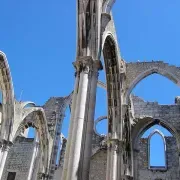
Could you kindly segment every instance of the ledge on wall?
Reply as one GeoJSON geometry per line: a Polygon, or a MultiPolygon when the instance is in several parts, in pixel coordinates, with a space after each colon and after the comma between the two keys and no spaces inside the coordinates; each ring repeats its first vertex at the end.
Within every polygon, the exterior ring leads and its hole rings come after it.
{"type": "Polygon", "coordinates": [[[167,171],[167,167],[163,166],[151,166],[150,165],[149,170],[154,171],[162,171],[160,172],[164,171],[167,171]]]}

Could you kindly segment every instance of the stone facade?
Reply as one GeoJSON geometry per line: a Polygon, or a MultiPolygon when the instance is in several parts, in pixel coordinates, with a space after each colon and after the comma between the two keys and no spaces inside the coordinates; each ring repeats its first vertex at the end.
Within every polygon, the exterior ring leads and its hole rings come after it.
{"type": "Polygon", "coordinates": [[[102,180],[106,179],[106,174],[107,158],[107,151],[105,150],[100,150],[100,151],[96,153],[96,154],[91,157],[90,171],[89,180],[102,180]]]}
{"type": "Polygon", "coordinates": [[[138,159],[138,165],[137,170],[138,168],[137,176],[137,180],[145,180],[143,179],[151,180],[160,179],[167,180],[176,180],[180,179],[180,175],[179,170],[177,167],[179,167],[178,152],[177,148],[176,139],[173,137],[165,137],[166,147],[166,156],[167,170],[164,170],[156,168],[150,170],[149,168],[148,155],[148,140],[149,139],[145,138],[140,139],[139,143],[139,147],[140,151],[139,151],[137,159],[138,159]]]}
{"type": "Polygon", "coordinates": [[[155,102],[146,102],[138,97],[131,95],[132,90],[141,80],[154,73],[164,76],[178,85],[180,85],[180,68],[168,64],[161,61],[127,63],[121,57],[113,17],[111,10],[115,0],[77,0],[77,55],[76,60],[73,64],[75,68],[75,83],[73,92],[68,97],[51,97],[42,108],[31,102],[20,102],[15,99],[11,73],[5,54],[0,51],[0,86],[2,93],[2,103],[0,107],[0,180],[6,180],[10,171],[13,180],[16,172],[16,180],[24,179],[29,180],[104,180],[139,180],[143,179],[160,180],[179,180],[180,162],[179,154],[180,150],[180,98],[176,97],[174,105],[160,105],[155,102]],[[147,139],[141,139],[142,134],[149,128],[156,124],[158,124],[164,127],[172,133],[173,137],[163,137],[167,144],[167,168],[162,170],[147,169],[147,158],[148,154],[147,149],[148,144],[147,139]],[[97,83],[107,91],[108,112],[94,121],[97,83]],[[61,131],[65,110],[69,105],[71,109],[71,116],[68,136],[68,140],[62,140],[61,131]],[[94,128],[95,124],[104,118],[108,118],[108,134],[105,136],[98,134],[94,128]],[[35,145],[33,140],[20,137],[25,132],[28,127],[36,128],[35,145]],[[98,83],[98,75],[100,70],[105,70],[106,78],[106,84],[98,83]],[[58,153],[60,152],[59,144],[63,142],[60,159],[57,164],[58,153]],[[103,54],[104,64],[101,60],[101,51],[103,54]]]}
{"type": "MultiPolygon", "coordinates": [[[[3,174],[2,180],[7,180],[8,174],[10,172],[14,172],[16,173],[15,180],[27,180],[28,178],[30,168],[31,160],[32,162],[33,151],[35,147],[35,145],[34,138],[17,137],[17,138],[13,146],[9,152],[8,155],[3,174]]],[[[36,168],[37,170],[37,165],[35,162],[33,172],[35,174],[37,173],[36,168]]]]}

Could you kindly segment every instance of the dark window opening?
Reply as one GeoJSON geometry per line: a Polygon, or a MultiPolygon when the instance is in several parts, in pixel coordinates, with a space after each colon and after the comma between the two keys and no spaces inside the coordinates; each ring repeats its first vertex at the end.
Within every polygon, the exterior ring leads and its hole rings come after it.
{"type": "Polygon", "coordinates": [[[8,175],[7,180],[15,180],[16,174],[16,172],[9,172],[8,175]]]}

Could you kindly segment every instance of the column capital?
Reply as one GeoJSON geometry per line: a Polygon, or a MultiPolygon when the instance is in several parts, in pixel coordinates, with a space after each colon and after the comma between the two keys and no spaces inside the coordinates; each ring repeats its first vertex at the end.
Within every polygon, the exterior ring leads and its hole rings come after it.
{"type": "Polygon", "coordinates": [[[88,73],[95,71],[102,70],[103,68],[102,64],[100,60],[93,60],[91,56],[79,56],[75,62],[73,62],[73,64],[76,70],[76,74],[80,74],[81,72],[88,73]]]}

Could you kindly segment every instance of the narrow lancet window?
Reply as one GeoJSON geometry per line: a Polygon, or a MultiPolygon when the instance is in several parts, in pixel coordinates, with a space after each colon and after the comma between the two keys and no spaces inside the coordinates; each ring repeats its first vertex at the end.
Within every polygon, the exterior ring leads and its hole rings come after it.
{"type": "Polygon", "coordinates": [[[159,130],[155,130],[154,132],[150,134],[149,139],[149,167],[155,169],[162,169],[160,168],[165,169],[166,167],[166,148],[165,139],[163,135],[159,130]]]}

